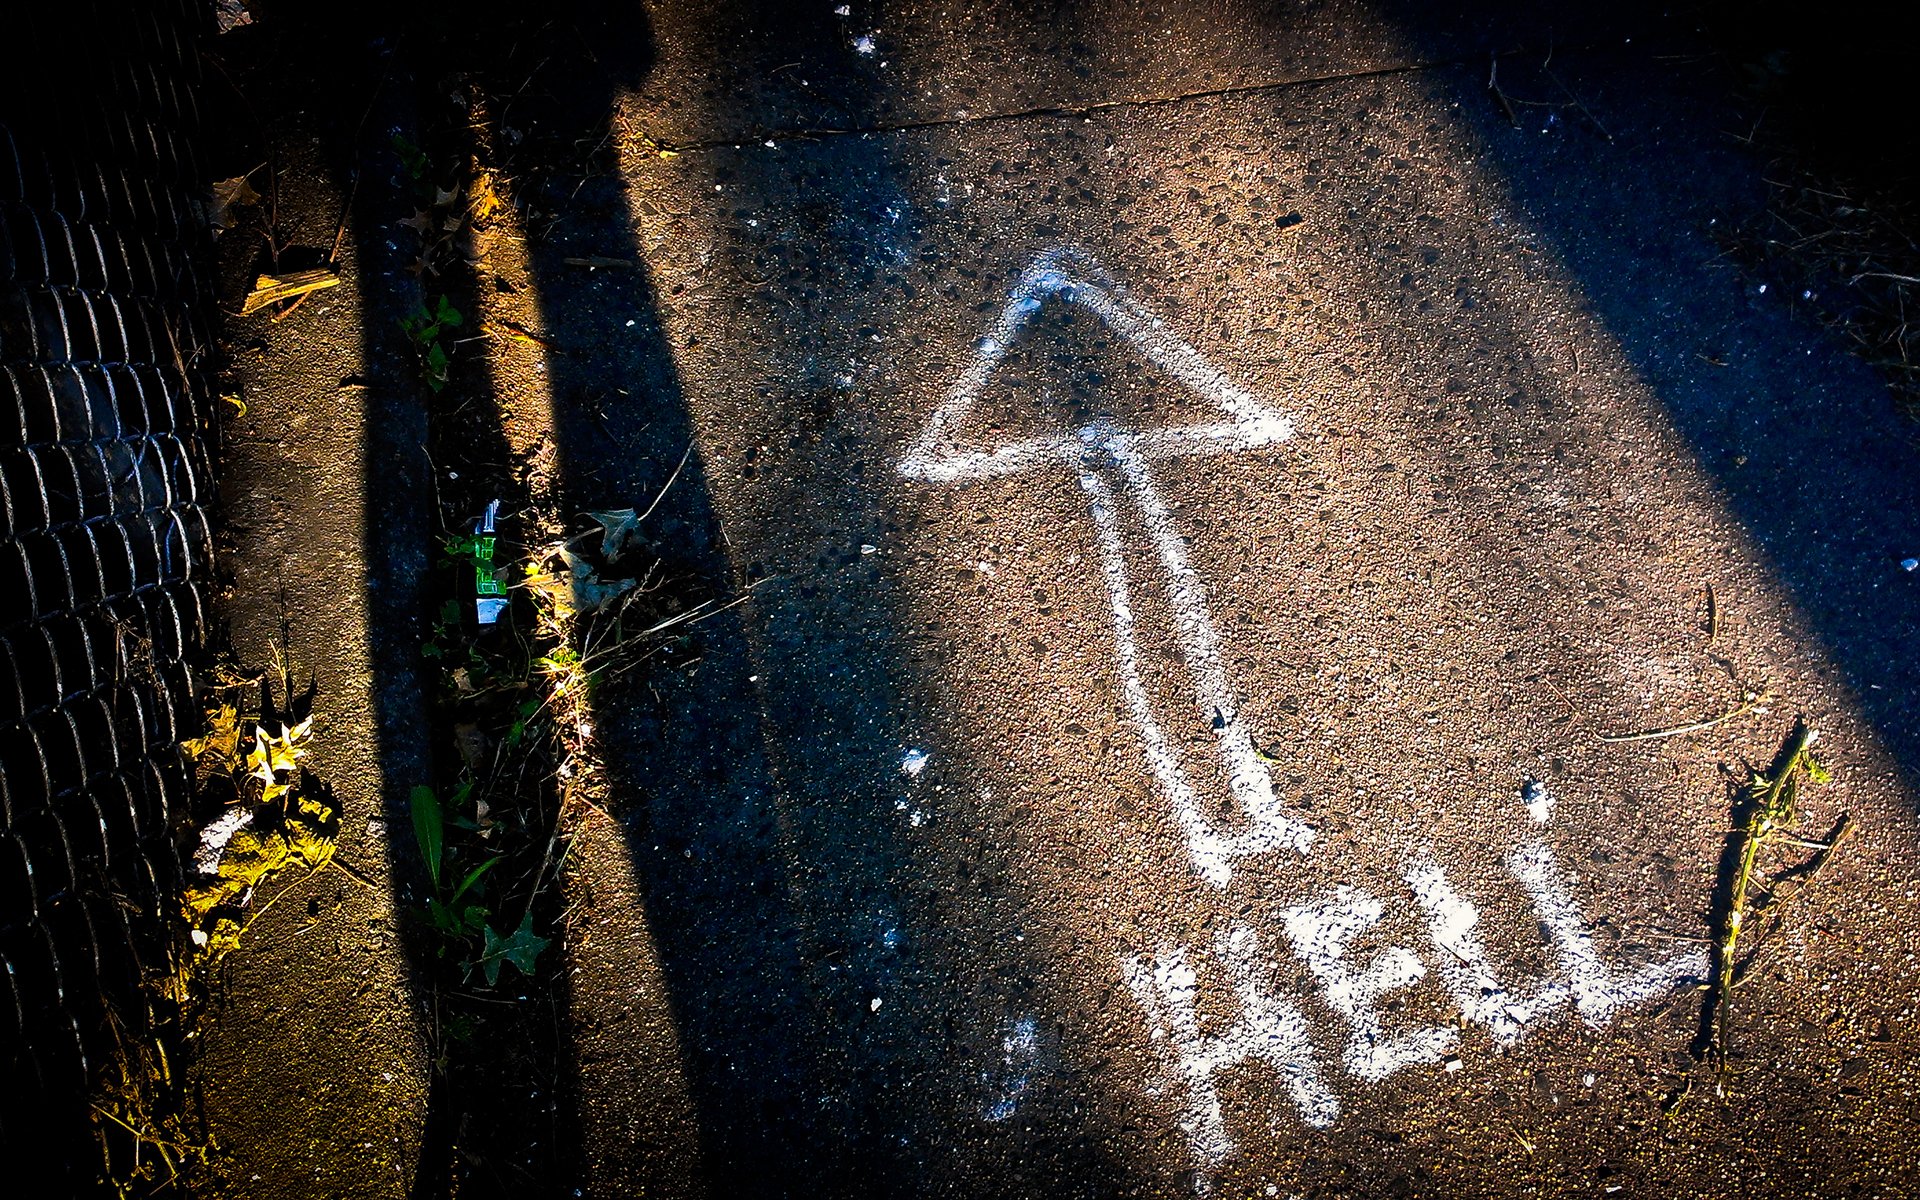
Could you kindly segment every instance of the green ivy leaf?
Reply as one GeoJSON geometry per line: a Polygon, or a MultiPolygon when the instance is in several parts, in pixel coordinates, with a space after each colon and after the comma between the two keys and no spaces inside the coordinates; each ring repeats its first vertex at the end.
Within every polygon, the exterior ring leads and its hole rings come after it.
{"type": "Polygon", "coordinates": [[[436,893],[440,889],[444,840],[444,816],[438,798],[432,788],[420,784],[412,789],[410,795],[410,807],[416,839],[436,893]]]}
{"type": "Polygon", "coordinates": [[[501,937],[489,924],[485,929],[485,946],[481,963],[489,987],[497,984],[501,962],[509,962],[525,977],[532,978],[538,956],[550,944],[550,940],[533,934],[531,927],[532,916],[530,910],[510,937],[501,937]]]}

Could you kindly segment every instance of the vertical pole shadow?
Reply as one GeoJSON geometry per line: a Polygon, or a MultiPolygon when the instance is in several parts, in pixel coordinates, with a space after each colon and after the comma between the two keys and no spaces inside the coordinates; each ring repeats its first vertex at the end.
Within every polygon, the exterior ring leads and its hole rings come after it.
{"type": "MultiPolygon", "coordinates": [[[[401,225],[431,203],[419,189],[457,177],[474,149],[466,123],[448,119],[443,86],[462,69],[449,15],[431,5],[315,4],[294,2],[262,15],[273,41],[251,66],[278,101],[301,108],[306,125],[318,132],[340,195],[352,197],[348,220],[361,295],[362,372],[352,382],[364,403],[364,534],[372,696],[395,920],[408,964],[412,1005],[433,1060],[418,1161],[408,1189],[413,1197],[571,1195],[579,1151],[572,1108],[570,1010],[565,973],[551,970],[525,982],[516,1000],[472,996],[447,969],[447,944],[419,915],[431,891],[413,833],[410,791],[451,775],[435,748],[453,741],[451,708],[434,702],[447,674],[422,657],[437,599],[472,600],[435,561],[442,538],[463,531],[489,500],[500,500],[507,540],[529,499],[505,437],[501,407],[486,355],[458,351],[444,392],[430,392],[402,319],[444,297],[463,314],[476,311],[473,275],[455,254],[438,275],[420,268],[420,240],[401,225]],[[429,446],[460,454],[465,470],[438,475],[429,446]],[[425,145],[427,175],[402,150],[425,145]]],[[[545,845],[558,813],[539,785],[524,819],[534,848],[545,845]]],[[[526,894],[508,891],[510,865],[497,872],[509,923],[526,894]]],[[[535,905],[543,927],[555,915],[535,905]]]]}
{"type": "MultiPolygon", "coordinates": [[[[738,342],[711,353],[750,356],[749,343],[773,347],[750,367],[773,378],[754,436],[783,436],[786,521],[727,534],[713,488],[714,428],[698,427],[675,359],[710,353],[669,333],[625,178],[591,159],[621,132],[612,125],[622,93],[639,87],[655,54],[647,21],[630,7],[584,3],[489,34],[535,72],[499,81],[515,98],[496,124],[541,132],[572,165],[517,184],[516,202],[555,219],[526,249],[547,357],[561,485],[570,510],[646,508],[693,449],[643,531],[657,554],[748,602],[697,627],[693,663],[600,683],[593,694],[594,732],[662,966],[699,1129],[705,1183],[718,1195],[908,1195],[959,1176],[982,1195],[1113,1194],[1126,1172],[1071,1090],[1091,1082],[1068,1048],[1043,1153],[985,1179],[973,1165],[995,1129],[981,1113],[982,1062],[964,1053],[968,1033],[1040,990],[1037,945],[996,938],[979,912],[1018,910],[1019,901],[987,890],[1014,873],[1000,860],[973,876],[965,863],[939,862],[896,811],[907,739],[936,723],[926,711],[931,686],[911,678],[899,631],[911,618],[901,582],[857,544],[888,521],[875,466],[856,450],[858,415],[841,412],[816,360],[844,332],[834,287],[875,286],[872,266],[823,269],[818,261],[885,229],[898,189],[883,140],[839,138],[822,163],[797,171],[722,156],[680,168],[737,180],[724,191],[777,196],[805,217],[790,258],[761,265],[786,276],[769,291],[721,273],[714,286],[751,291],[738,342]],[[767,298],[784,286],[810,299],[775,318],[767,298]],[[583,269],[585,259],[632,263],[628,269],[583,269]]],[[[783,58],[803,61],[811,90],[881,104],[831,22],[799,21],[773,3],[737,5],[714,17],[730,32],[773,29],[783,58]]],[[[626,1149],[596,1145],[588,1151],[619,1177],[626,1149]]],[[[741,245],[715,255],[716,273],[754,251],[741,245]]],[[[970,831],[992,860],[1005,857],[989,830],[970,831]]],[[[751,129],[757,113],[725,114],[751,129]]]]}

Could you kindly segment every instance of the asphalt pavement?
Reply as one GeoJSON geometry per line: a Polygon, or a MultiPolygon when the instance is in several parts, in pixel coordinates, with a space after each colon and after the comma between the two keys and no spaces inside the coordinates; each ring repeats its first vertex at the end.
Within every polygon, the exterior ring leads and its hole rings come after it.
{"type": "Polygon", "coordinates": [[[1330,5],[831,6],[668,6],[575,27],[529,79],[606,123],[619,170],[554,181],[537,237],[510,225],[481,248],[497,315],[541,336],[503,346],[495,366],[511,445],[539,447],[580,509],[647,505],[692,450],[652,519],[651,542],[743,603],[703,627],[699,662],[605,688],[593,716],[613,801],[575,843],[570,981],[582,1195],[1902,1196],[1915,1124],[1916,782],[1920,518],[1911,429],[1838,332],[1726,255],[1725,231],[1761,210],[1765,165],[1742,144],[1727,72],[1682,20],[1612,11],[1543,17],[1330,5]],[[1806,718],[1832,781],[1803,787],[1793,836],[1760,862],[1763,881],[1790,871],[1732,1003],[1724,1073],[1701,1029],[1736,790],[1806,718]],[[1806,874],[1844,816],[1856,832],[1806,874]]]}

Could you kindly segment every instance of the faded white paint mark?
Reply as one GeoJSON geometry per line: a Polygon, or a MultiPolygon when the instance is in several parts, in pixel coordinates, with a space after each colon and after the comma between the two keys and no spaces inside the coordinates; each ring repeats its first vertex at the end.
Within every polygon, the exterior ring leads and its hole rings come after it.
{"type": "Polygon", "coordinates": [[[1538,917],[1553,939],[1559,965],[1579,1016],[1591,1027],[1601,1027],[1619,1010],[1668,992],[1684,980],[1705,977],[1709,957],[1704,947],[1684,951],[1663,962],[1654,962],[1635,970],[1616,972],[1604,965],[1551,851],[1542,844],[1521,847],[1506,859],[1508,868],[1529,894],[1538,917]]]}
{"type": "Polygon", "coordinates": [[[237,833],[252,822],[256,810],[250,807],[233,807],[224,811],[202,831],[193,858],[193,868],[199,875],[216,876],[226,847],[237,833]]]}
{"type": "Polygon", "coordinates": [[[1385,908],[1379,899],[1342,884],[1326,898],[1284,910],[1282,918],[1293,947],[1323,987],[1328,1004],[1346,1020],[1351,1030],[1342,1061],[1349,1072],[1363,1081],[1379,1081],[1412,1064],[1439,1061],[1457,1042],[1457,1030],[1444,1026],[1421,1027],[1390,1035],[1385,1028],[1376,1002],[1385,994],[1411,986],[1425,976],[1426,968],[1417,956],[1402,947],[1382,948],[1364,968],[1356,969],[1346,957],[1355,938],[1382,919],[1385,908]]]}
{"type": "Polygon", "coordinates": [[[1545,824],[1550,820],[1555,797],[1540,780],[1528,779],[1522,785],[1521,798],[1529,814],[1536,823],[1545,824]]]}
{"type": "Polygon", "coordinates": [[[903,752],[900,761],[900,770],[911,778],[917,778],[924,770],[931,759],[931,754],[924,749],[910,748],[903,752]]]}
{"type": "Polygon", "coordinates": [[[1141,737],[1147,765],[1181,829],[1198,873],[1217,886],[1230,882],[1233,858],[1280,849],[1309,853],[1315,833],[1306,824],[1285,815],[1243,723],[1223,666],[1219,639],[1206,609],[1204,587],[1186,559],[1184,544],[1147,467],[1153,459],[1269,446],[1291,436],[1291,422],[1237,385],[1139,305],[1078,250],[1052,250],[1039,256],[1014,287],[992,333],[979,343],[974,358],[897,469],[905,476],[936,483],[999,478],[1042,465],[1063,464],[1075,469],[1093,515],[1115,627],[1115,645],[1123,699],[1141,737]],[[1083,306],[1178,382],[1215,403],[1232,419],[1225,422],[1135,432],[1100,423],[1017,441],[987,450],[964,450],[954,436],[1009,350],[1036,318],[1048,297],[1083,306]],[[1223,833],[1207,815],[1174,747],[1154,712],[1141,673],[1132,598],[1115,494],[1107,475],[1118,474],[1121,494],[1137,509],[1163,569],[1174,628],[1201,717],[1212,727],[1225,780],[1247,823],[1243,831],[1223,833]]]}
{"type": "Polygon", "coordinates": [[[1037,1023],[1033,1016],[1023,1016],[1011,1021],[1001,1038],[1001,1061],[998,1065],[999,1082],[993,1085],[993,1097],[983,1111],[983,1118],[992,1122],[1004,1121],[1017,1111],[1020,1101],[1030,1088],[1033,1075],[1039,1060],[1039,1043],[1037,1023]]]}
{"type": "MultiPolygon", "coordinates": [[[[1707,952],[1698,949],[1638,969],[1616,970],[1604,963],[1549,849],[1529,844],[1508,857],[1506,865],[1525,891],[1555,951],[1556,970],[1519,991],[1500,982],[1478,933],[1479,914],[1426,853],[1409,860],[1404,877],[1426,917],[1438,974],[1460,1006],[1462,1018],[1487,1028],[1496,1045],[1513,1045],[1544,1017],[1572,1009],[1590,1026],[1599,1027],[1624,1008],[1662,994],[1707,970],[1707,952]]],[[[1179,1123],[1190,1140],[1203,1193],[1210,1189],[1212,1175],[1237,1149],[1221,1113],[1217,1077],[1224,1069],[1262,1061],[1279,1071],[1307,1125],[1330,1125],[1340,1112],[1338,1099],[1321,1078],[1309,1037],[1311,1027],[1300,1009],[1262,986],[1275,968],[1259,959],[1254,930],[1236,922],[1213,948],[1232,984],[1240,1011],[1229,1028],[1213,1035],[1200,1030],[1199,977],[1181,946],[1162,946],[1150,967],[1137,958],[1122,957],[1121,970],[1186,1097],[1179,1123]]],[[[1343,884],[1319,899],[1280,911],[1279,916],[1293,949],[1321,986],[1326,1004],[1348,1028],[1341,1061],[1350,1076],[1374,1083],[1410,1065],[1438,1062],[1447,1073],[1462,1070],[1456,1028],[1433,1025],[1389,1032],[1382,1017],[1380,998],[1424,979],[1429,965],[1404,947],[1386,947],[1360,967],[1349,960],[1356,939],[1383,919],[1386,905],[1374,897],[1343,884]]]]}
{"type": "Polygon", "coordinates": [[[1216,1033],[1202,1033],[1198,1013],[1198,978],[1182,946],[1162,947],[1151,967],[1135,956],[1120,959],[1122,975],[1145,1013],[1153,1039],[1161,1043],[1170,1068],[1186,1087],[1186,1101],[1180,1124],[1202,1169],[1199,1182],[1203,1191],[1210,1185],[1210,1174],[1235,1151],[1235,1142],[1227,1131],[1216,1080],[1220,1072],[1249,1063],[1265,1063],[1279,1074],[1304,1123],[1320,1129],[1332,1124],[1339,1115],[1339,1101],[1323,1079],[1312,1050],[1307,1020],[1292,1003],[1276,994],[1261,981],[1272,969],[1260,958],[1257,935],[1247,925],[1235,923],[1215,947],[1239,999],[1239,1014],[1227,1028],[1216,1033]]]}
{"type": "MultiPolygon", "coordinates": [[[[1543,982],[1520,996],[1498,981],[1488,962],[1486,952],[1477,932],[1479,912],[1459,895],[1436,862],[1424,853],[1408,864],[1404,875],[1419,904],[1427,911],[1430,937],[1437,951],[1437,971],[1458,1004],[1463,1018],[1486,1028],[1495,1044],[1504,1047],[1516,1044],[1530,1022],[1566,1002],[1571,994],[1564,984],[1543,982]]],[[[1445,1064],[1449,1070],[1459,1069],[1459,1060],[1453,1058],[1445,1064]]]]}

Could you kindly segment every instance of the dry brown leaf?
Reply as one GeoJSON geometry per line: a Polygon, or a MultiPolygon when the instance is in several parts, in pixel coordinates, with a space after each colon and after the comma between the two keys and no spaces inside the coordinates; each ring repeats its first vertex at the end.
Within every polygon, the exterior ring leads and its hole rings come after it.
{"type": "Polygon", "coordinates": [[[314,291],[336,286],[341,282],[338,273],[329,266],[280,276],[263,274],[258,276],[253,291],[245,298],[240,315],[246,316],[272,304],[314,291]]]}
{"type": "Polygon", "coordinates": [[[232,228],[236,223],[235,209],[256,204],[261,198],[248,181],[247,177],[243,175],[213,182],[212,186],[213,204],[210,221],[216,237],[222,231],[232,228]]]}

